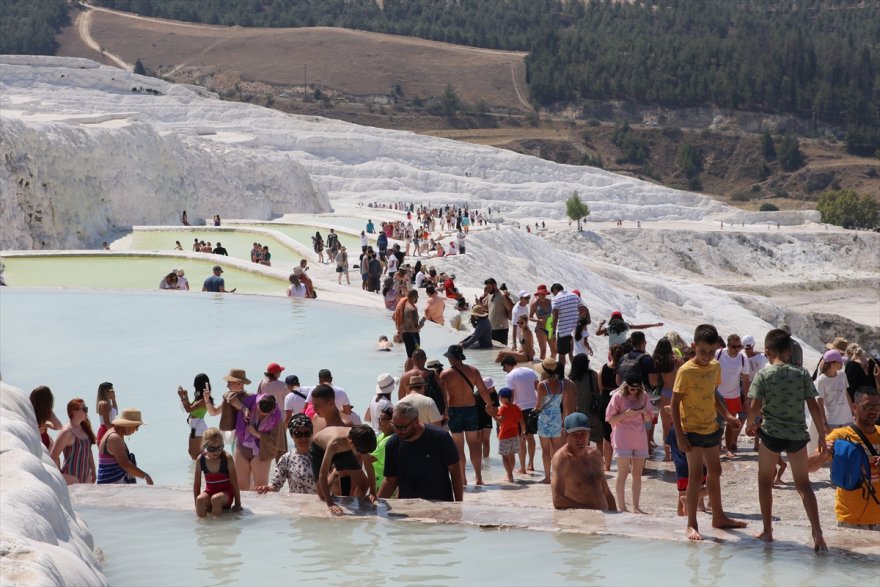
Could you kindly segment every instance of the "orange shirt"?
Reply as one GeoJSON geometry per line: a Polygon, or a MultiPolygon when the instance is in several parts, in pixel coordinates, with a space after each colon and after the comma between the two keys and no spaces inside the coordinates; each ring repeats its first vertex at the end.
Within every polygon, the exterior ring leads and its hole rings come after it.
{"type": "MultiPolygon", "coordinates": [[[[869,496],[864,496],[862,488],[849,491],[837,487],[835,498],[835,511],[838,521],[850,524],[880,524],[880,506],[869,496]]],[[[826,441],[832,445],[836,439],[847,439],[858,444],[864,444],[858,435],[847,426],[835,429],[826,436],[826,441]]],[[[880,467],[875,465],[876,461],[866,449],[871,465],[871,482],[876,492],[880,495],[880,467]]],[[[873,434],[866,434],[867,439],[874,447],[876,452],[880,452],[880,426],[876,426],[873,434]]]]}
{"type": "Polygon", "coordinates": [[[518,424],[523,418],[521,409],[513,403],[509,404],[501,404],[498,410],[498,414],[502,419],[499,427],[498,438],[502,440],[519,436],[519,429],[518,424]]]}

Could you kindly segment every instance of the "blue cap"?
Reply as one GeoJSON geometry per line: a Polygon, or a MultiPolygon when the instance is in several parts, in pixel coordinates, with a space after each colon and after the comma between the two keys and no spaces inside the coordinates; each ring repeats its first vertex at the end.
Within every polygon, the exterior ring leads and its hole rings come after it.
{"type": "Polygon", "coordinates": [[[565,430],[569,433],[581,431],[590,431],[590,426],[588,417],[584,414],[579,412],[574,412],[565,418],[564,422],[565,430]]]}
{"type": "Polygon", "coordinates": [[[512,398],[513,396],[513,391],[511,388],[507,387],[502,387],[498,392],[498,396],[502,398],[512,398]]]}

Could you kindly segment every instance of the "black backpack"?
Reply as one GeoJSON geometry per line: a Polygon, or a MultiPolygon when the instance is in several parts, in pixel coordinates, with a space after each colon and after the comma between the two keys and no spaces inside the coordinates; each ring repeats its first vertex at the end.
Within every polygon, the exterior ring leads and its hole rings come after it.
{"type": "Polygon", "coordinates": [[[638,374],[639,379],[644,380],[642,373],[640,361],[647,353],[640,351],[633,351],[622,358],[617,371],[620,377],[621,381],[625,381],[628,374],[633,373],[638,374]]]}
{"type": "Polygon", "coordinates": [[[442,414],[446,412],[446,406],[443,393],[438,381],[436,373],[430,372],[426,378],[425,396],[433,399],[440,413],[442,414]]]}

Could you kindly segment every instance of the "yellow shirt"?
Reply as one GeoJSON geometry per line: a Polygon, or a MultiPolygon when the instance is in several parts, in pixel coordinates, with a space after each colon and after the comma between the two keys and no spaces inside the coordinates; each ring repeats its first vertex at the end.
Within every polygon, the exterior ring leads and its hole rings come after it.
{"type": "Polygon", "coordinates": [[[693,360],[689,360],[678,370],[672,392],[681,396],[680,412],[683,431],[706,435],[715,433],[718,429],[716,418],[716,403],[715,390],[721,381],[721,369],[718,361],[713,360],[706,366],[697,365],[693,360]]]}
{"type": "MultiPolygon", "coordinates": [[[[880,506],[869,496],[863,498],[863,489],[859,488],[851,491],[837,488],[835,498],[835,510],[838,521],[850,524],[880,524],[880,506]]],[[[825,437],[829,445],[838,439],[848,439],[859,444],[863,444],[859,436],[847,426],[835,429],[825,437]]],[[[876,492],[880,497],[880,467],[874,464],[875,460],[867,450],[871,466],[871,482],[876,492]]],[[[875,426],[874,433],[865,435],[876,451],[880,454],[880,426],[875,426]]]]}

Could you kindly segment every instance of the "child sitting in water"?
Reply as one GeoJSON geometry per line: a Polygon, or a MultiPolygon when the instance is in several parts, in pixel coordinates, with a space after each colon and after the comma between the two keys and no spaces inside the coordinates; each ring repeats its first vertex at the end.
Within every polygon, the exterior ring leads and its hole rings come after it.
{"type": "Polygon", "coordinates": [[[210,428],[204,431],[202,445],[203,451],[197,462],[194,479],[193,492],[198,517],[206,517],[208,508],[215,517],[221,515],[226,508],[236,512],[241,510],[241,501],[239,487],[232,456],[225,452],[222,432],[216,428],[210,428]],[[203,472],[205,477],[205,489],[201,492],[201,483],[203,472]]]}

